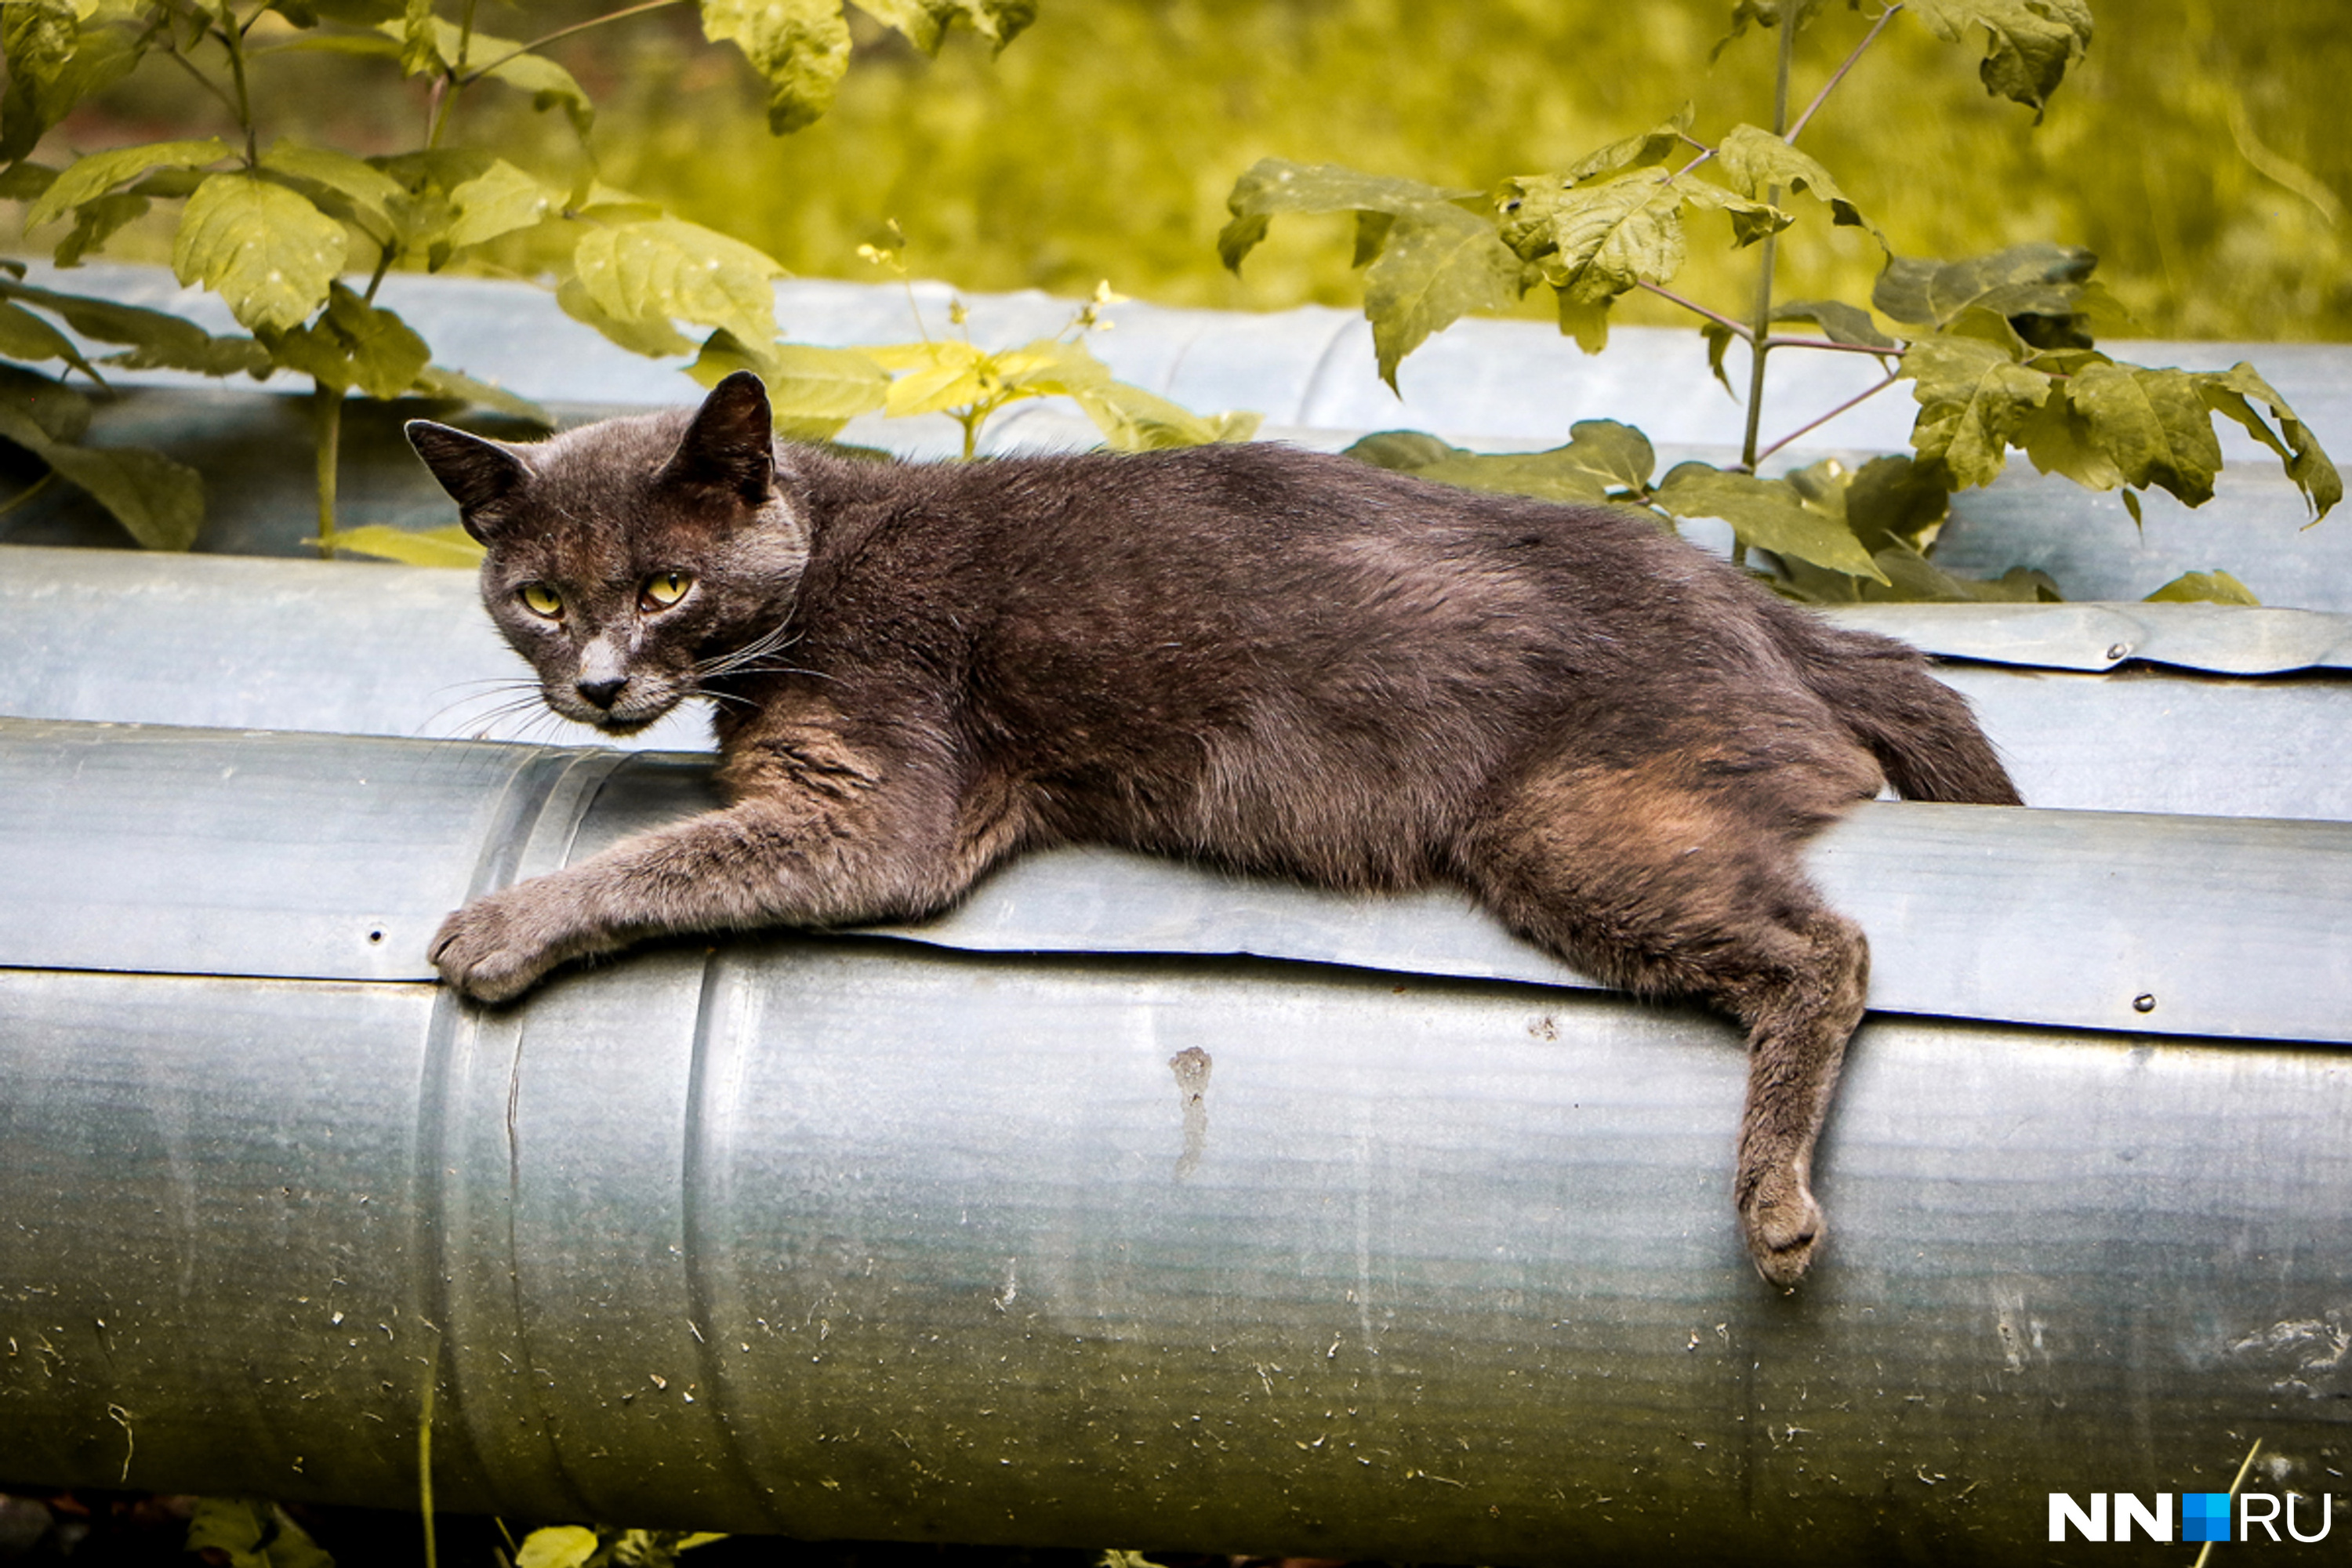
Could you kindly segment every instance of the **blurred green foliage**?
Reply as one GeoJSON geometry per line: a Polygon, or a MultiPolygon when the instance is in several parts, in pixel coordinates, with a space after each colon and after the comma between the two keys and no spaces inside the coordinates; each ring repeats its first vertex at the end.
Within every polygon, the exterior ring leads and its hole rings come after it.
{"type": "MultiPolygon", "coordinates": [[[[553,48],[600,106],[589,145],[605,180],[759,246],[803,275],[871,278],[854,253],[896,217],[914,268],[972,289],[1042,289],[1083,296],[1101,279],[1155,302],[1257,309],[1358,300],[1342,217],[1285,225],[1236,280],[1219,268],[1214,241],[1234,177],[1261,157],[1340,163],[1441,184],[1485,187],[1507,175],[1554,167],[1674,112],[1696,86],[1701,123],[1768,122],[1770,33],[1752,30],[1706,65],[1730,16],[1728,0],[1087,0],[1046,7],[1013,50],[960,36],[934,61],[884,28],[855,16],[857,61],[828,117],[790,137],[770,136],[763,84],[739,61],[703,44],[688,6],[583,34],[553,48]]],[[[2039,237],[2089,247],[2143,336],[2352,340],[2352,140],[2342,130],[2352,45],[2342,0],[2098,0],[2093,47],[2033,128],[2029,112],[1985,95],[1967,50],[1940,43],[1914,17],[1900,17],[1806,138],[1904,254],[1959,258],[2039,237]]],[[[121,124],[69,122],[67,136],[84,144],[205,132],[218,110],[191,88],[145,77],[102,105],[121,124]]],[[[1793,235],[1780,263],[1790,296],[1865,297],[1882,258],[1864,233],[1793,235]]],[[[414,143],[423,94],[317,95],[289,105],[335,146],[414,143]]],[[[534,139],[551,166],[584,157],[562,117],[488,100],[464,106],[483,140],[534,139]]],[[[1753,274],[1727,248],[1701,247],[1683,282],[1700,299],[1738,300],[1753,274]]],[[[1801,37],[1797,81],[1808,96],[1851,40],[1819,27],[1801,37]]],[[[485,4],[484,25],[513,32],[604,6],[485,4]]],[[[526,276],[539,268],[520,240],[497,259],[526,276]]],[[[1642,300],[1627,319],[1680,322],[1670,306],[1642,300]]],[[[140,254],[128,234],[110,252],[140,254]]]]}
{"type": "MultiPolygon", "coordinates": [[[[1706,66],[1729,19],[1727,0],[1496,0],[1433,5],[1423,0],[1087,0],[1046,9],[1019,47],[998,57],[968,41],[932,62],[875,26],[859,29],[860,61],[829,118],[790,139],[767,137],[758,82],[679,30],[605,31],[569,60],[606,107],[593,140],[607,179],[750,240],[804,275],[860,276],[854,247],[892,216],[906,226],[913,264],[968,289],[1085,293],[1099,278],[1160,303],[1257,308],[1357,300],[1341,218],[1279,230],[1236,282],[1219,269],[1213,245],[1233,179],[1259,157],[1338,162],[1441,184],[1487,186],[1505,175],[1554,167],[1672,113],[1696,82],[1702,123],[1769,122],[1770,33],[1752,30],[1706,66]]],[[[2342,131],[2352,42],[2343,0],[2098,0],[2095,41],[2035,128],[2028,112],[1984,93],[1967,49],[1937,42],[1915,17],[1900,17],[1807,138],[1903,254],[1961,257],[2037,237],[2089,247],[2146,336],[2352,340],[2352,139],[2342,131]]],[[[1865,297],[1882,258],[1865,234],[1796,236],[1782,256],[1790,295],[1865,297]]],[[[1697,255],[1685,282],[1702,298],[1745,298],[1753,263],[1725,247],[1697,255]]],[[[1799,92],[1808,96],[1852,42],[1843,28],[1820,27],[1800,37],[1799,92]]]]}

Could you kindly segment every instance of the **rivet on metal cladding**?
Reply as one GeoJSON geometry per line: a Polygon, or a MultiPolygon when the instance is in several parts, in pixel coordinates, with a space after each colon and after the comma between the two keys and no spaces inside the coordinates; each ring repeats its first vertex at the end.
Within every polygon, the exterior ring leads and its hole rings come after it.
{"type": "Polygon", "coordinates": [[[2157,1005],[2155,996],[2151,994],[2143,994],[2136,997],[2132,1005],[2137,1012],[2146,1014],[2153,1012],[2157,1005]]]}

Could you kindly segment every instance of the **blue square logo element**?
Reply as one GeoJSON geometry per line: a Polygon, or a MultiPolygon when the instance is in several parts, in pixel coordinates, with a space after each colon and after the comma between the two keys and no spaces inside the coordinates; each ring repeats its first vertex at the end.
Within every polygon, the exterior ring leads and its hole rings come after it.
{"type": "Polygon", "coordinates": [[[2180,1494],[2181,1531],[2180,1540],[2185,1542],[2231,1542],[2231,1496],[2228,1493],[2200,1492],[2180,1494]]]}

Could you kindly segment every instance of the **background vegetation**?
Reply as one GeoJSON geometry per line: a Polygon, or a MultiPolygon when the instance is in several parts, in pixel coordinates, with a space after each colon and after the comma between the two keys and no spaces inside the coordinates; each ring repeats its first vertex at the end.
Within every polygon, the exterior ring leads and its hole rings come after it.
{"type": "MultiPolygon", "coordinates": [[[[1672,113],[1698,81],[1700,123],[1769,122],[1769,32],[1751,30],[1704,69],[1730,9],[1724,0],[1084,0],[1042,7],[1037,23],[1001,56],[962,33],[933,61],[877,26],[857,27],[856,58],[830,115],[793,136],[768,135],[762,85],[731,53],[704,45],[690,5],[635,16],[553,46],[601,109],[585,150],[560,113],[534,114],[517,95],[476,96],[459,110],[483,142],[535,141],[552,163],[594,157],[605,180],[762,247],[803,275],[874,278],[855,252],[895,216],[906,228],[910,268],[978,291],[1031,287],[1083,296],[1101,279],[1154,302],[1253,309],[1357,301],[1345,216],[1284,223],[1235,279],[1220,268],[1213,243],[1234,178],[1262,156],[1338,163],[1441,184],[1485,187],[1506,176],[1555,167],[1672,113]]],[[[2034,237],[2087,246],[2136,321],[2133,336],[2352,340],[2352,139],[2342,132],[2352,46],[2341,0],[2098,0],[2096,38],[2033,131],[2017,107],[1987,96],[1960,50],[1902,16],[1806,140],[1904,254],[1959,258],[2034,237]]],[[[394,94],[354,62],[355,93],[272,100],[298,84],[257,72],[257,108],[310,121],[313,140],[365,152],[414,146],[425,108],[422,84],[394,94]]],[[[57,139],[76,150],[216,131],[220,108],[190,84],[150,69],[69,121],[57,139]]],[[[1803,225],[1784,246],[1784,293],[1866,298],[1881,258],[1866,234],[1803,225]]],[[[484,27],[526,36],[607,6],[482,0],[484,27]]],[[[1753,258],[1696,247],[1687,292],[1744,294],[1753,258]]],[[[1852,40],[1828,26],[1801,36],[1799,78],[1817,83],[1852,40]]],[[[110,255],[164,259],[160,235],[118,237],[110,255]]],[[[1669,306],[1643,300],[1620,319],[1683,322],[1669,306]]],[[[520,241],[497,264],[528,277],[538,263],[520,241]]],[[[1538,291],[1527,313],[1548,318],[1549,295],[1538,291]]]]}

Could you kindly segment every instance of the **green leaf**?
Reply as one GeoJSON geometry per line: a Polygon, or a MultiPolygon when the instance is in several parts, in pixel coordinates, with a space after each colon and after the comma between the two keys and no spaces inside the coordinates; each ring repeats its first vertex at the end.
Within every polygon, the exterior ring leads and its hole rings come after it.
{"type": "MultiPolygon", "coordinates": [[[[1349,211],[1398,216],[1475,196],[1479,193],[1442,188],[1403,179],[1370,174],[1339,165],[1305,165],[1271,158],[1261,160],[1238,178],[1226,204],[1232,217],[1219,236],[1219,253],[1226,268],[1238,272],[1243,258],[1266,235],[1269,216],[1279,214],[1315,214],[1349,211]]],[[[1360,229],[1358,265],[1370,259],[1363,252],[1360,229]]]]}
{"type": "Polygon", "coordinates": [[[1571,440],[1562,447],[1529,454],[1479,454],[1454,451],[1414,468],[1421,478],[1480,490],[1532,496],[1559,501],[1601,502],[1621,492],[1645,493],[1655,464],[1654,449],[1642,431],[1614,421],[1581,421],[1571,426],[1571,440]]]}
{"type": "Polygon", "coordinates": [[[80,335],[105,342],[134,345],[132,353],[109,356],[105,362],[135,369],[170,368],[218,376],[242,372],[259,376],[268,373],[268,352],[252,339],[240,337],[215,338],[182,317],[106,300],[60,293],[0,279],[0,296],[24,301],[57,314],[80,335]]]}
{"type": "Polygon", "coordinates": [[[562,195],[511,163],[499,159],[484,174],[456,187],[448,195],[457,218],[446,237],[453,248],[479,244],[513,231],[533,226],[560,208],[562,195]]]}
{"type": "MultiPolygon", "coordinates": [[[[377,23],[376,31],[395,44],[405,75],[437,74],[458,68],[464,80],[488,79],[532,95],[535,110],[562,107],[580,137],[585,140],[593,119],[593,105],[574,77],[562,66],[536,53],[521,52],[520,42],[475,30],[469,37],[459,26],[432,15],[431,0],[408,0],[402,16],[377,23]]],[[[312,47],[326,47],[333,41],[331,35],[312,47]]],[[[285,47],[301,47],[304,40],[285,47]]]]}
{"type": "Polygon", "coordinates": [[[772,281],[786,270],[761,251],[717,232],[680,219],[667,217],[594,229],[581,240],[572,257],[579,284],[593,305],[611,320],[640,327],[665,326],[675,319],[726,329],[745,343],[764,343],[775,337],[772,281]]]}
{"type": "MultiPolygon", "coordinates": [[[[1874,289],[1873,302],[1882,313],[1899,322],[1932,328],[1945,328],[1973,307],[2006,319],[2025,315],[2070,319],[2087,308],[2088,279],[2098,258],[2086,249],[2042,242],[2017,246],[1990,255],[1948,263],[1919,258],[1891,257],[1874,289]]],[[[2092,300],[2111,300],[2102,289],[2092,300]]]]}
{"type": "Polygon", "coordinates": [[[330,282],[341,269],[348,242],[345,228],[297,193],[251,174],[227,173],[212,174],[188,201],[174,243],[173,268],[182,284],[201,283],[221,295],[239,321],[251,330],[288,331],[301,323],[325,299],[330,282]]]}
{"type": "Polygon", "coordinates": [[[191,1553],[212,1550],[225,1553],[231,1568],[333,1568],[332,1559],[278,1505],[264,1502],[207,1498],[197,1501],[185,1539],[185,1550],[191,1553]]]}
{"type": "Polygon", "coordinates": [[[452,193],[488,173],[498,160],[476,149],[442,149],[367,161],[403,186],[404,195],[386,204],[395,225],[396,246],[403,254],[424,256],[431,270],[445,265],[454,247],[452,237],[459,217],[452,193]]]}
{"type": "Polygon", "coordinates": [[[903,372],[889,385],[885,410],[890,418],[961,408],[976,404],[984,395],[985,354],[967,342],[950,341],[880,347],[866,351],[871,358],[887,371],[903,372]]]}
{"type": "Polygon", "coordinates": [[[1915,380],[1915,395],[1921,406],[1912,438],[1918,459],[1946,468],[1953,489],[1989,484],[2003,468],[2007,447],[2031,414],[2049,397],[2052,377],[2017,363],[1995,346],[1972,339],[1938,336],[1916,340],[1904,355],[1899,374],[1915,380]]]}
{"type": "Polygon", "coordinates": [[[1745,247],[1787,228],[1794,222],[1793,215],[1780,207],[1739,195],[1706,181],[1693,178],[1678,181],[1686,204],[1703,210],[1724,210],[1731,221],[1735,247],[1745,247]]]}
{"type": "Polygon", "coordinates": [[[1728,377],[1726,367],[1726,357],[1729,345],[1740,336],[1733,328],[1723,322],[1708,321],[1699,328],[1706,345],[1709,371],[1737,402],[1740,395],[1728,377]]]}
{"type": "Polygon", "coordinates": [[[2161,488],[2193,508],[2211,498],[2214,475],[2221,465],[2221,453],[2211,426],[2211,415],[2195,382],[2184,372],[2110,363],[2088,366],[2063,384],[2071,408],[2087,421],[2086,443],[2113,464],[2123,483],[2136,489],[2161,488]]]}
{"type": "Polygon", "coordinates": [[[2344,496],[2341,476],[2312,432],[2298,418],[2283,398],[2247,363],[2242,362],[2226,373],[2207,373],[2192,377],[2206,405],[2232,418],[2281,458],[2289,478],[2299,486],[2314,510],[2313,522],[2321,521],[2344,496]],[[2279,423],[2280,434],[2273,434],[2251,402],[2263,402],[2279,423]]]}
{"type": "Polygon", "coordinates": [[[850,33],[839,0],[701,0],[702,27],[711,42],[734,42],[767,86],[769,123],[772,133],[782,134],[812,123],[830,108],[849,58],[850,33]]]}
{"type": "Polygon", "coordinates": [[[2231,605],[2259,606],[2262,602],[2245,584],[2225,571],[2192,572],[2184,574],[2146,596],[2144,602],[2159,603],[2206,602],[2231,605]]]}
{"type": "Polygon", "coordinates": [[[600,307],[578,278],[561,282],[555,294],[558,305],[567,315],[591,327],[619,346],[647,357],[667,357],[695,352],[695,342],[682,334],[667,319],[632,321],[613,316],[600,307]]]}
{"type": "Polygon", "coordinates": [[[1848,529],[1875,559],[1884,550],[1898,545],[1916,550],[1925,550],[1949,514],[1949,492],[1944,486],[1942,470],[1904,455],[1875,458],[1847,477],[1843,488],[1843,516],[1848,529]]]}
{"type": "MultiPolygon", "coordinates": [[[[1512,181],[1505,186],[1503,238],[1519,257],[1535,265],[1561,296],[1563,331],[1591,327],[1587,315],[1570,319],[1566,308],[1602,309],[1643,280],[1664,283],[1678,270],[1687,252],[1680,208],[1693,184],[1642,171],[1595,184],[1563,187],[1547,181],[1512,181]]],[[[1591,352],[1601,332],[1576,331],[1580,344],[1591,352]]]]}
{"type": "Polygon", "coordinates": [[[1201,416],[1168,399],[1130,384],[1107,379],[1097,386],[1075,386],[1068,393],[1104,435],[1106,446],[1118,451],[1140,451],[1248,440],[1261,417],[1254,414],[1201,416]]]}
{"type": "Polygon", "coordinates": [[[1432,334],[1473,310],[1507,309],[1517,298],[1522,269],[1517,258],[1497,239],[1492,225],[1459,208],[1432,203],[1395,216],[1386,244],[1365,275],[1365,313],[1371,321],[1380,375],[1395,391],[1398,363],[1432,334]]]}
{"type": "Polygon", "coordinates": [[[0,436],[31,451],[64,479],[85,490],[122,524],[137,542],[149,549],[186,550],[194,542],[204,515],[204,489],[199,473],[160,454],[139,448],[98,448],[77,446],[55,438],[37,417],[14,401],[0,401],[0,436]]]}
{"type": "Polygon", "coordinates": [[[890,387],[890,374],[868,354],[860,351],[779,342],[748,346],[722,329],[712,333],[688,374],[702,385],[710,386],[735,369],[751,369],[768,387],[772,409],[779,432],[793,439],[829,439],[854,416],[885,407],[890,387]]]}
{"type": "Polygon", "coordinates": [[[115,26],[104,7],[92,7],[85,18],[67,0],[11,0],[0,8],[0,48],[5,48],[9,79],[5,96],[0,96],[0,163],[12,162],[30,154],[39,141],[85,99],[129,75],[142,58],[149,34],[144,27],[115,26]]]}
{"type": "Polygon", "coordinates": [[[1559,180],[1569,184],[1581,184],[1599,174],[1651,166],[1662,163],[1684,143],[1695,116],[1694,106],[1686,102],[1675,116],[1639,134],[1606,145],[1560,173],[1559,180]]]}
{"type": "Polygon", "coordinates": [[[81,205],[153,169],[192,169],[227,158],[230,149],[216,137],[119,148],[82,157],[64,170],[26,213],[25,226],[28,231],[58,218],[81,205]]]}
{"type": "Polygon", "coordinates": [[[1582,352],[1588,354],[1598,354],[1607,346],[1610,301],[1588,303],[1577,300],[1565,291],[1556,295],[1557,316],[1559,332],[1576,342],[1582,352]]]}
{"type": "Polygon", "coordinates": [[[260,168],[332,192],[345,199],[359,215],[372,220],[370,226],[379,239],[391,237],[396,228],[391,207],[406,196],[405,187],[383,171],[348,154],[281,138],[260,158],[260,168]]]}
{"type": "Polygon", "coordinates": [[[1788,301],[1776,307],[1773,312],[1774,321],[1812,321],[1831,342],[1896,352],[1901,345],[1877,327],[1867,311],[1842,301],[1804,300],[1788,301]]]}
{"type": "Polygon", "coordinates": [[[859,0],[859,8],[898,31],[925,52],[936,56],[949,26],[961,21],[992,42],[999,52],[1036,18],[1035,0],[859,0]]]}
{"type": "Polygon", "coordinates": [[[310,375],[320,386],[341,392],[355,387],[371,397],[392,399],[408,391],[430,360],[430,349],[395,313],[372,306],[339,282],[331,286],[328,308],[316,321],[287,333],[268,345],[278,364],[310,375]]]}
{"type": "Polygon", "coordinates": [[[428,364],[415,376],[411,391],[419,397],[455,402],[490,410],[552,429],[555,421],[549,412],[536,403],[492,384],[444,366],[428,364]]]}
{"type": "Polygon", "coordinates": [[[58,171],[24,158],[0,171],[0,199],[30,203],[38,199],[57,179],[58,171]]]}
{"type": "MultiPolygon", "coordinates": [[[[1714,47],[1709,58],[1712,64],[1728,45],[1741,37],[1751,23],[1766,27],[1779,26],[1791,7],[1785,0],[1737,0],[1729,30],[1714,47]]],[[[1816,15],[1826,0],[1796,0],[1793,8],[1796,26],[1801,28],[1816,15]]]]}
{"type": "Polygon", "coordinates": [[[1656,489],[1654,500],[1675,516],[1718,518],[1730,523],[1741,544],[1882,583],[1887,579],[1841,519],[1806,506],[1798,490],[1785,479],[1765,480],[1749,474],[1725,472],[1703,463],[1686,462],[1670,471],[1656,489]]]}
{"type": "Polygon", "coordinates": [[[57,247],[52,259],[59,268],[78,267],[86,256],[100,248],[116,231],[147,213],[152,204],[145,195],[119,193],[94,198],[80,205],[75,215],[75,226],[57,247]]]}
{"type": "Polygon", "coordinates": [[[1866,602],[1990,603],[2030,604],[2063,602],[2054,582],[2044,571],[2015,566],[1998,579],[1972,579],[1944,571],[1914,548],[1896,542],[1875,552],[1873,559],[1888,581],[1883,587],[1846,578],[1857,590],[1854,597],[1866,602]]]}
{"type": "Polygon", "coordinates": [[[2047,101],[2069,68],[2082,59],[2093,35],[2093,18],[2086,0],[1913,0],[1912,8],[1941,39],[1959,42],[1971,26],[1982,26],[1988,32],[1988,52],[1980,66],[1980,76],[1989,92],[2035,109],[2037,124],[2047,101]]]}
{"type": "Polygon", "coordinates": [[[1750,124],[1739,124],[1724,136],[1718,145],[1717,161],[1746,196],[1759,198],[1775,186],[1812,196],[1831,206],[1835,225],[1872,227],[1821,163],[1778,135],[1750,124]]]}
{"type": "Polygon", "coordinates": [[[17,361],[41,362],[52,359],[62,360],[102,384],[103,380],[70,340],[47,322],[12,302],[0,301],[0,356],[17,361]]]}
{"type": "MultiPolygon", "coordinates": [[[[482,74],[488,79],[531,95],[535,110],[541,112],[559,107],[564,111],[577,137],[584,143],[594,121],[593,105],[575,78],[565,68],[541,56],[530,53],[509,54],[517,45],[506,40],[477,33],[473,40],[469,58],[478,60],[508,57],[482,74]]],[[[439,24],[446,30],[450,24],[439,24]]]]}
{"type": "Polygon", "coordinates": [[[1402,472],[1414,472],[1458,455],[1469,455],[1435,436],[1417,431],[1399,430],[1373,433],[1359,439],[1346,449],[1343,454],[1373,466],[1402,472]]]}
{"type": "Polygon", "coordinates": [[[93,414],[89,397],[56,378],[22,367],[0,363],[0,404],[32,420],[35,426],[54,442],[78,443],[88,430],[93,414]]]}
{"type": "Polygon", "coordinates": [[[595,1531],[578,1526],[559,1526],[534,1530],[525,1538],[517,1554],[516,1568],[581,1568],[596,1550],[599,1542],[595,1531]]]}
{"type": "Polygon", "coordinates": [[[487,552],[458,525],[423,531],[400,530],[377,523],[337,530],[333,540],[334,549],[417,566],[469,569],[478,568],[487,552]]]}

